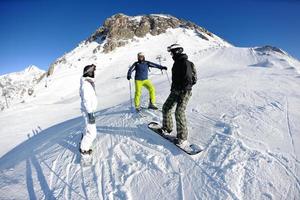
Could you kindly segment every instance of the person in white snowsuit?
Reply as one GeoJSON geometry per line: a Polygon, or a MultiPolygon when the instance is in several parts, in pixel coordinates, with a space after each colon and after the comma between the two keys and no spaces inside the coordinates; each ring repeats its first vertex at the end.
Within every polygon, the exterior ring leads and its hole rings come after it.
{"type": "Polygon", "coordinates": [[[81,107],[81,111],[84,119],[85,125],[85,131],[83,132],[83,136],[80,143],[80,153],[83,154],[91,154],[92,150],[91,147],[93,142],[96,137],[97,133],[95,119],[95,112],[97,108],[97,98],[95,89],[95,85],[94,81],[96,66],[92,64],[93,65],[89,65],[84,68],[83,75],[80,82],[80,87],[81,107]]]}

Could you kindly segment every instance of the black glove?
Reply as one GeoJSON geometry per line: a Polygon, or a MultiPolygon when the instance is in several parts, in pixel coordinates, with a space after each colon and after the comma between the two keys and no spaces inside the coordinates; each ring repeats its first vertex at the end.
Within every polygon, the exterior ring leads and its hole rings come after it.
{"type": "Polygon", "coordinates": [[[162,69],[163,70],[167,70],[167,67],[166,66],[162,66],[161,70],[162,69]]]}
{"type": "Polygon", "coordinates": [[[131,78],[131,76],[127,76],[127,80],[130,80],[131,78]]]}
{"type": "Polygon", "coordinates": [[[88,113],[88,120],[89,124],[95,124],[95,117],[94,113],[88,113]]]}

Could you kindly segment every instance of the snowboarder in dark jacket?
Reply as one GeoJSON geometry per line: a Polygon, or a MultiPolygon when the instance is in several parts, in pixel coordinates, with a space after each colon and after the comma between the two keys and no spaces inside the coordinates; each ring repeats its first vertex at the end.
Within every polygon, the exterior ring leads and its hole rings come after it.
{"type": "Polygon", "coordinates": [[[156,68],[163,70],[167,70],[167,67],[156,64],[145,60],[145,55],[141,52],[137,54],[138,58],[138,61],[134,63],[133,64],[129,69],[127,75],[127,79],[130,80],[132,72],[135,70],[135,96],[134,101],[136,110],[140,112],[140,100],[142,89],[142,87],[146,87],[147,91],[148,89],[150,98],[149,109],[158,109],[155,104],[156,103],[155,90],[155,89],[152,83],[148,78],[148,73],[149,67],[156,68]]]}
{"type": "Polygon", "coordinates": [[[188,60],[188,56],[183,53],[183,48],[178,44],[174,44],[170,46],[169,45],[168,50],[171,54],[174,61],[172,69],[172,79],[171,92],[169,96],[165,102],[162,109],[163,115],[163,128],[162,126],[163,131],[170,133],[173,128],[173,123],[171,113],[172,108],[177,104],[175,114],[177,133],[177,138],[176,143],[183,146],[185,142],[186,144],[188,134],[186,117],[185,114],[186,107],[190,98],[192,94],[192,86],[196,83],[197,79],[196,71],[193,63],[188,60]]]}

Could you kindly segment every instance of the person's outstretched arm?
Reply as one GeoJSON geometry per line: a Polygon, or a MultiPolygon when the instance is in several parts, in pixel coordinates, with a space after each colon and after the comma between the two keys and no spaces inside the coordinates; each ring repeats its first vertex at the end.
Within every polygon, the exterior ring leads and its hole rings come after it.
{"type": "Polygon", "coordinates": [[[135,70],[136,62],[128,69],[127,78],[129,81],[131,79],[131,75],[134,70],[135,70]]]}
{"type": "Polygon", "coordinates": [[[157,68],[163,70],[167,70],[167,67],[161,65],[148,61],[147,62],[148,66],[153,68],[157,68]]]}

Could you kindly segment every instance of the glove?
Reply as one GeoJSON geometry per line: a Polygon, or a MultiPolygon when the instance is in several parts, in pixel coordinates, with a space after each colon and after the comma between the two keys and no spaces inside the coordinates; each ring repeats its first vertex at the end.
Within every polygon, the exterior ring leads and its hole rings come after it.
{"type": "Polygon", "coordinates": [[[89,124],[95,124],[95,117],[94,113],[88,113],[88,120],[89,124]]]}
{"type": "Polygon", "coordinates": [[[130,80],[131,78],[131,76],[127,76],[127,80],[130,80]]]}
{"type": "Polygon", "coordinates": [[[163,70],[167,70],[167,67],[166,66],[162,66],[161,70],[162,69],[163,70]]]}

